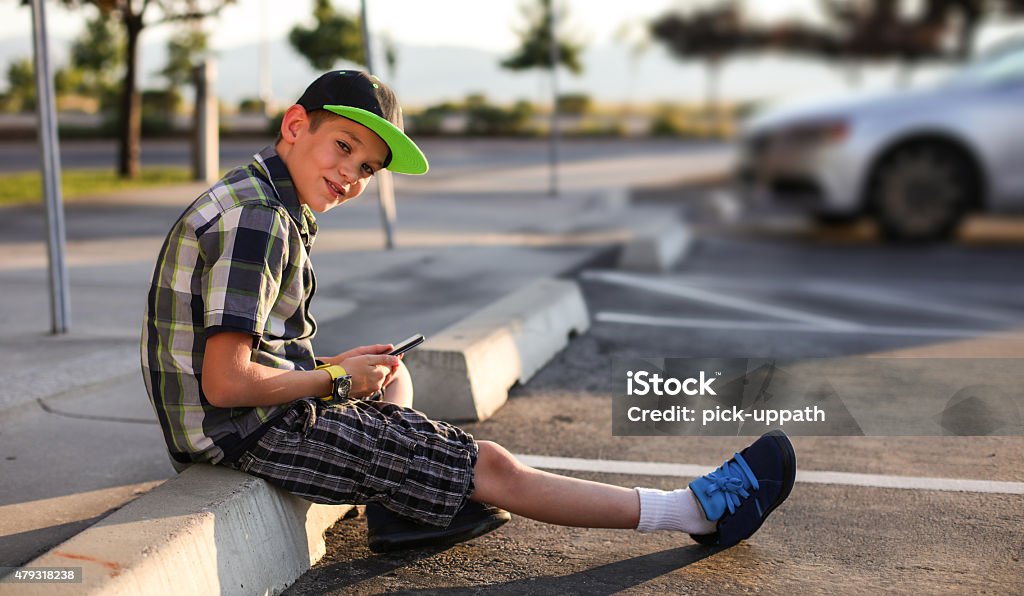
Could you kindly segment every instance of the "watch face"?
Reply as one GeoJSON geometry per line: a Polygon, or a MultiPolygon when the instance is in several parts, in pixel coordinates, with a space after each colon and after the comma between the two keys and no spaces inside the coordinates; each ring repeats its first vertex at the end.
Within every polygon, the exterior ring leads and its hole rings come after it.
{"type": "Polygon", "coordinates": [[[332,398],[341,400],[347,399],[351,388],[351,376],[345,375],[334,379],[333,383],[332,398]]]}

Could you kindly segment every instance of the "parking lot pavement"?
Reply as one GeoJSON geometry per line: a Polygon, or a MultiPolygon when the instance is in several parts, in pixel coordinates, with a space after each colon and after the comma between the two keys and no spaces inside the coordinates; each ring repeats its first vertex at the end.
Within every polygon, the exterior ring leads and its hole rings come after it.
{"type": "MultiPolygon", "coordinates": [[[[930,593],[976,591],[1015,593],[1024,586],[1020,572],[1023,495],[809,484],[799,481],[792,495],[753,539],[724,552],[695,545],[687,536],[665,533],[638,536],[630,532],[553,527],[520,518],[492,534],[451,549],[376,556],[365,547],[365,521],[341,521],[328,533],[328,555],[289,590],[289,594],[414,592],[499,593],[738,593],[751,591],[823,593],[841,586],[850,593],[921,589],[930,593]]],[[[577,356],[562,355],[526,387],[522,388],[492,420],[466,427],[480,439],[496,440],[518,454],[543,454],[593,459],[690,463],[712,468],[746,441],[733,437],[611,437],[610,400],[602,381],[581,382],[582,361],[596,356],[592,340],[580,337],[577,356]]],[[[1020,481],[1024,441],[1018,438],[817,438],[794,438],[802,470],[834,470],[1020,481]]],[[[691,478],[584,472],[567,472],[574,476],[626,486],[681,487],[691,478]]]]}
{"type": "MultiPolygon", "coordinates": [[[[799,487],[755,538],[723,551],[697,545],[684,535],[669,533],[637,535],[627,531],[551,527],[519,517],[491,535],[442,551],[419,550],[402,554],[374,555],[365,545],[365,523],[361,518],[339,522],[328,534],[329,552],[317,567],[291,587],[285,594],[448,593],[566,594],[663,593],[835,592],[868,593],[921,590],[930,593],[992,592],[1013,594],[1021,590],[1019,528],[1011,523],[1019,518],[1019,498],[851,489],[843,487],[799,487]]],[[[679,485],[652,477],[586,475],[587,479],[633,485],[674,487],[679,485]]]]}
{"type": "MultiPolygon", "coordinates": [[[[717,219],[695,221],[701,238],[692,254],[677,270],[663,275],[643,275],[596,268],[582,270],[579,277],[594,324],[526,385],[515,389],[507,405],[490,420],[466,427],[479,439],[495,440],[517,454],[572,458],[579,467],[571,475],[628,486],[682,487],[690,476],[639,476],[609,472],[608,461],[690,464],[712,469],[748,441],[737,437],[613,437],[611,429],[610,363],[620,357],[750,357],[797,358],[851,356],[1024,357],[1024,276],[1018,272],[1024,244],[962,242],[924,247],[891,247],[873,241],[835,242],[802,232],[747,224],[723,226],[717,219]]],[[[847,592],[911,591],[1020,593],[1024,588],[1021,560],[1024,555],[1024,436],[870,436],[862,437],[794,437],[802,474],[790,499],[753,539],[725,551],[706,550],[684,536],[552,527],[519,518],[493,534],[451,549],[381,556],[367,551],[362,520],[341,521],[329,534],[327,557],[289,590],[292,594],[409,592],[650,593],[782,591],[847,592]],[[890,488],[891,481],[907,477],[929,480],[926,488],[890,488]],[[841,483],[833,473],[859,474],[857,482],[841,483]]]]}

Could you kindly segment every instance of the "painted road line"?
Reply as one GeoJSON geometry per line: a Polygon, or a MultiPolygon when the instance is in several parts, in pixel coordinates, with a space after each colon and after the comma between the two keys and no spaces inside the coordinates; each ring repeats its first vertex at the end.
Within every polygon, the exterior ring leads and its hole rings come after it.
{"type": "Polygon", "coordinates": [[[971,338],[997,333],[1001,337],[1019,337],[1020,333],[1007,333],[996,330],[972,329],[896,327],[866,325],[849,328],[842,328],[795,323],[764,321],[743,321],[651,316],[641,314],[603,311],[595,314],[595,320],[601,322],[663,327],[669,327],[693,329],[709,329],[743,331],[763,331],[805,333],[839,333],[863,335],[876,335],[918,337],[954,338],[962,337],[971,338]]]}
{"type": "MultiPolygon", "coordinates": [[[[844,299],[850,299],[917,311],[925,311],[936,314],[972,318],[999,323],[1015,323],[1024,320],[1024,313],[995,308],[935,300],[932,296],[946,294],[946,290],[920,292],[920,284],[912,291],[895,291],[891,288],[870,284],[863,284],[827,279],[776,280],[770,279],[754,279],[702,274],[671,275],[668,280],[691,286],[699,286],[704,290],[725,291],[790,291],[844,299]]],[[[965,302],[972,299],[961,297],[965,302]]],[[[946,283],[939,286],[945,288],[946,283]]]]}
{"type": "Polygon", "coordinates": [[[580,274],[583,279],[592,280],[640,289],[656,293],[678,297],[715,306],[766,316],[770,316],[818,326],[839,329],[859,329],[861,325],[845,320],[822,316],[784,307],[770,305],[716,292],[702,290],[694,287],[671,283],[639,275],[607,271],[590,270],[580,274]]]}
{"type": "Polygon", "coordinates": [[[936,314],[979,319],[992,322],[1003,323],[1018,322],[1023,318],[1019,315],[964,305],[939,302],[918,296],[904,295],[884,289],[843,283],[813,282],[801,286],[804,291],[820,295],[845,298],[911,310],[928,312],[936,314]]]}
{"type": "MultiPolygon", "coordinates": [[[[997,481],[855,473],[824,471],[797,471],[797,482],[808,484],[818,484],[852,486],[874,488],[1024,495],[1024,482],[997,481]]],[[[613,460],[600,460],[517,454],[517,458],[524,464],[538,468],[570,471],[636,475],[641,476],[695,477],[712,472],[714,466],[652,462],[613,460]]]]}

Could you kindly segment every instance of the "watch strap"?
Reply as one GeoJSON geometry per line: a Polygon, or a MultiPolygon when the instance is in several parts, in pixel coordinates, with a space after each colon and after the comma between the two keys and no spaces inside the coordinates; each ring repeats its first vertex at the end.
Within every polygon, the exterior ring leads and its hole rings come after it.
{"type": "Polygon", "coordinates": [[[340,365],[334,364],[325,363],[320,365],[316,366],[315,370],[324,370],[328,371],[331,376],[332,380],[336,379],[340,377],[348,375],[347,371],[340,365]]]}
{"type": "Polygon", "coordinates": [[[334,385],[337,379],[348,376],[347,372],[341,365],[325,363],[320,365],[316,366],[315,370],[326,370],[331,376],[331,390],[327,395],[319,397],[322,400],[329,400],[334,398],[334,385]]]}

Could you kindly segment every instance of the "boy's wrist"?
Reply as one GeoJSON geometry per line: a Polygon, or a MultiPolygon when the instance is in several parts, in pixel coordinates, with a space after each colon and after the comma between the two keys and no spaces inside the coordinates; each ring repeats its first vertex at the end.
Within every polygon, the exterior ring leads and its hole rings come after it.
{"type": "Polygon", "coordinates": [[[351,390],[351,377],[343,367],[337,364],[326,363],[316,367],[316,370],[322,370],[328,373],[329,377],[329,390],[320,394],[320,399],[331,400],[342,400],[347,399],[351,390]]]}

